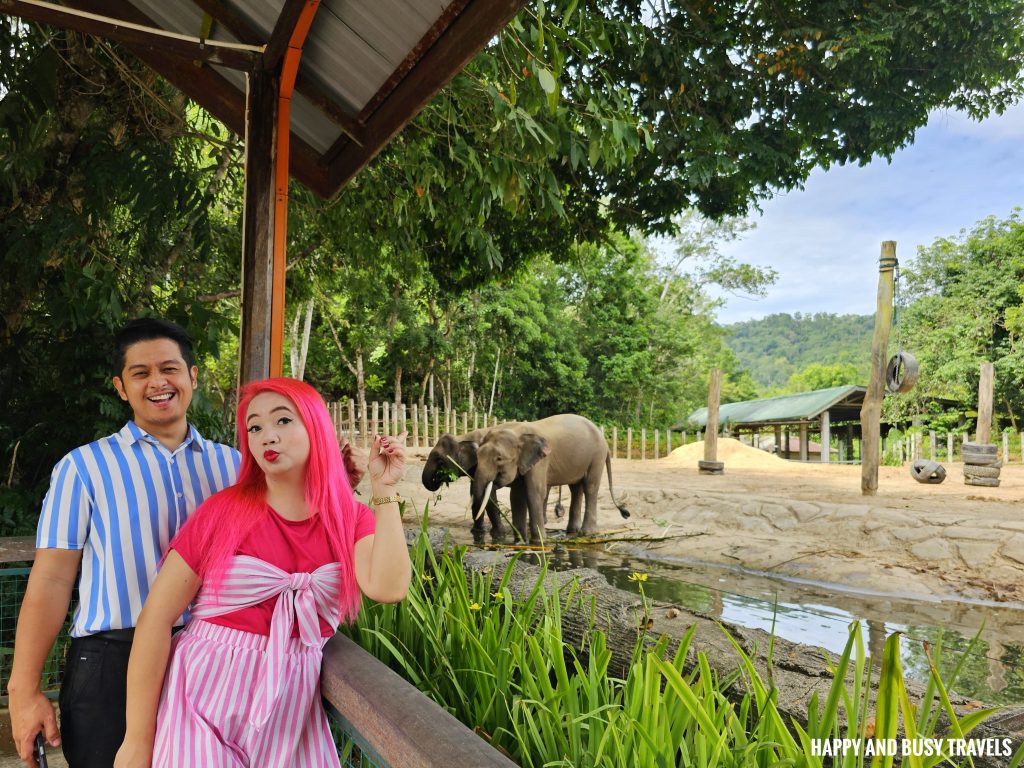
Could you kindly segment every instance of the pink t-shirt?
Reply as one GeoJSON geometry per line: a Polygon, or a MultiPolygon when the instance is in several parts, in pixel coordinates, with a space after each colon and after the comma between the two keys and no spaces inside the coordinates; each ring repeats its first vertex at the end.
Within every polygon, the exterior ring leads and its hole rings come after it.
{"type": "MultiPolygon", "coordinates": [[[[243,541],[236,553],[261,559],[289,573],[312,572],[323,565],[334,561],[319,515],[300,521],[291,521],[282,517],[270,506],[263,520],[243,541]]],[[[262,603],[204,620],[214,624],[264,635],[268,635],[275,605],[279,595],[262,603]]],[[[172,547],[196,573],[204,544],[191,534],[197,527],[185,526],[172,547]]],[[[355,502],[356,517],[353,543],[375,532],[376,518],[370,508],[363,504],[355,502]]],[[[321,635],[328,638],[334,631],[320,616],[321,635]]],[[[298,625],[293,630],[293,637],[298,635],[298,625]]]]}

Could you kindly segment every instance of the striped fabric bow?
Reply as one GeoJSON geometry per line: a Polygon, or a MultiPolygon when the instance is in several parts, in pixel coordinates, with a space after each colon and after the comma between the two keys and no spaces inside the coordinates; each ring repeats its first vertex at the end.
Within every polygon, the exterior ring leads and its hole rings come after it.
{"type": "Polygon", "coordinates": [[[299,637],[304,645],[314,647],[322,645],[318,614],[333,628],[337,628],[340,618],[339,608],[341,565],[335,562],[323,565],[311,573],[288,573],[263,560],[245,555],[237,555],[233,559],[216,594],[207,596],[202,590],[192,611],[193,618],[209,618],[253,606],[279,595],[272,617],[264,667],[250,714],[250,724],[258,730],[265,724],[280,693],[285,655],[293,627],[298,623],[299,637]]]}

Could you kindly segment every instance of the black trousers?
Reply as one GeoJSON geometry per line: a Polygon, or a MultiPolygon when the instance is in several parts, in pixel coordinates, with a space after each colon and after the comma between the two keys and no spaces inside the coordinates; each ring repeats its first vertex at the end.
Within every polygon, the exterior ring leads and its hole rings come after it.
{"type": "Polygon", "coordinates": [[[68,649],[64,675],[59,697],[62,748],[70,768],[110,768],[125,735],[125,720],[127,669],[131,646],[131,629],[72,639],[68,649]]]}

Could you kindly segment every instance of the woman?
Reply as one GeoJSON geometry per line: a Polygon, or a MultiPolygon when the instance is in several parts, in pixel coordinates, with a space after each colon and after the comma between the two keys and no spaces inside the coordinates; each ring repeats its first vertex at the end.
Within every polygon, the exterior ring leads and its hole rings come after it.
{"type": "Polygon", "coordinates": [[[354,499],[332,423],[322,398],[310,385],[282,377],[253,383],[243,387],[236,417],[242,460],[237,484],[211,497],[193,515],[173,541],[138,622],[129,663],[126,736],[115,761],[115,768],[253,766],[338,767],[339,763],[318,690],[323,646],[340,622],[355,617],[361,593],[381,603],[403,600],[412,574],[395,489],[404,468],[404,433],[394,441],[375,436],[368,465],[375,513],[354,499]],[[185,629],[171,641],[172,626],[191,603],[191,618],[185,629]]]}

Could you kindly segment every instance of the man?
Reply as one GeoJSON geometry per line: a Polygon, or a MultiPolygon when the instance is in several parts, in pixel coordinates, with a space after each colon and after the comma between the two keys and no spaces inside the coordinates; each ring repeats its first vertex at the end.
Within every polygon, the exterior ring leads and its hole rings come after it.
{"type": "Polygon", "coordinates": [[[13,735],[21,758],[33,767],[32,744],[40,730],[52,746],[61,745],[71,768],[109,768],[124,736],[126,672],[133,630],[165,547],[190,513],[210,495],[234,483],[240,459],[236,449],[204,439],[185,417],[198,381],[191,340],[183,328],[171,322],[148,318],[131,321],[116,335],[113,384],[119,396],[130,405],[133,417],[119,432],[71,451],[54,468],[37,529],[37,551],[19,616],[12,673],[8,688],[13,735]],[[60,695],[61,725],[59,733],[53,706],[40,691],[41,670],[65,619],[75,585],[80,592],[60,695]]]}

